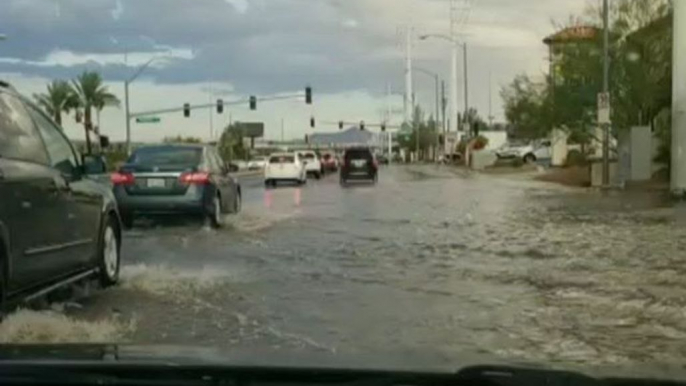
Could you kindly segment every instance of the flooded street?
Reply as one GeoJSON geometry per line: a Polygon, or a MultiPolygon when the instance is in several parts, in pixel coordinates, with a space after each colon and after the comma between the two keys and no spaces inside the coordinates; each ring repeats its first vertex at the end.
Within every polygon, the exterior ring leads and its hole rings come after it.
{"type": "Polygon", "coordinates": [[[565,188],[517,177],[493,177],[428,166],[395,166],[382,170],[379,183],[341,188],[335,175],[303,186],[265,190],[260,179],[243,180],[244,211],[219,232],[187,221],[141,222],[124,236],[122,283],[113,289],[90,291],[89,296],[52,306],[51,311],[17,311],[0,326],[0,338],[5,342],[78,341],[183,345],[226,348],[236,352],[261,350],[322,355],[393,354],[409,362],[433,359],[454,363],[464,356],[547,363],[609,365],[684,363],[686,352],[686,210],[650,193],[607,193],[565,188]]]}

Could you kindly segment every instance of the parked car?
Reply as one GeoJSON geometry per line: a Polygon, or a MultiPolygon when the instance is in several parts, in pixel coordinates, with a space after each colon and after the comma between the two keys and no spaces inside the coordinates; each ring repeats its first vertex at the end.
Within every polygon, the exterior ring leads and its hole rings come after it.
{"type": "Polygon", "coordinates": [[[507,144],[496,151],[496,154],[499,159],[513,159],[518,158],[527,163],[534,162],[538,160],[551,158],[552,151],[551,150],[551,141],[547,140],[537,141],[527,143],[511,143],[507,144]]]}
{"type": "Polygon", "coordinates": [[[265,157],[257,157],[248,162],[248,169],[251,170],[263,170],[265,167],[267,163],[267,158],[265,157]]]}
{"type": "Polygon", "coordinates": [[[300,151],[300,156],[304,163],[306,169],[307,175],[313,175],[316,179],[320,179],[323,173],[322,164],[317,154],[313,151],[300,151]]]}
{"type": "Polygon", "coordinates": [[[57,124],[32,102],[20,95],[7,84],[0,82],[0,313],[5,306],[36,297],[68,284],[95,276],[104,287],[118,282],[120,269],[121,225],[115,198],[107,186],[88,178],[89,173],[104,174],[106,169],[102,157],[80,156],[57,124]]]}
{"type": "Polygon", "coordinates": [[[378,164],[372,152],[369,148],[352,148],[345,151],[343,158],[343,163],[340,172],[340,181],[342,185],[346,184],[349,180],[370,180],[376,183],[378,176],[378,164]]]}
{"type": "Polygon", "coordinates": [[[278,182],[285,181],[295,182],[299,184],[305,184],[307,181],[306,166],[299,153],[276,153],[269,156],[269,161],[265,169],[265,186],[276,186],[278,182]]]}
{"type": "Polygon", "coordinates": [[[339,163],[338,159],[334,153],[330,152],[326,152],[322,154],[321,159],[322,168],[324,172],[337,172],[339,167],[339,163]]]}
{"type": "Polygon", "coordinates": [[[229,173],[229,167],[222,161],[215,147],[203,145],[161,145],[143,147],[136,150],[118,172],[112,174],[111,179],[115,196],[119,205],[122,221],[127,228],[132,226],[135,216],[140,215],[182,213],[192,215],[202,215],[207,217],[213,227],[223,226],[224,215],[228,213],[237,214],[241,209],[241,186],[229,173]]]}

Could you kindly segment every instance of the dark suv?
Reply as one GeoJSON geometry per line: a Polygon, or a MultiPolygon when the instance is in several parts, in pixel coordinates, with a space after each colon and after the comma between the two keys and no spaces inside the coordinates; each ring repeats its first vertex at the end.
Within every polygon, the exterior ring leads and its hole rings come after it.
{"type": "Polygon", "coordinates": [[[194,214],[206,216],[213,227],[222,226],[225,213],[238,213],[241,208],[241,186],[229,173],[229,168],[219,155],[215,147],[203,145],[161,145],[143,147],[135,150],[124,166],[111,176],[115,196],[118,202],[123,222],[126,227],[131,227],[135,215],[158,214],[194,214]]]}
{"type": "Polygon", "coordinates": [[[115,200],[109,188],[90,179],[87,174],[93,172],[104,174],[106,169],[101,157],[79,156],[60,128],[36,106],[4,83],[0,82],[0,306],[41,295],[51,290],[81,279],[97,275],[104,286],[112,285],[119,279],[121,228],[115,200]]]}
{"type": "Polygon", "coordinates": [[[345,184],[351,180],[368,180],[376,183],[378,176],[378,164],[372,152],[369,148],[350,148],[345,151],[340,171],[340,180],[341,184],[345,184]]]}

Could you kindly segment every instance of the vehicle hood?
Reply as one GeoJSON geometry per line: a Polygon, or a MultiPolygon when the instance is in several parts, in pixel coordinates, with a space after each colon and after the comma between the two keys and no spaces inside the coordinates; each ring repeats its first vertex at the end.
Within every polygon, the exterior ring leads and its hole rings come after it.
{"type": "Polygon", "coordinates": [[[576,366],[562,366],[559,362],[552,366],[522,361],[499,359],[487,355],[468,356],[456,360],[455,355],[436,352],[428,354],[412,352],[373,353],[365,354],[356,353],[342,354],[327,350],[314,350],[308,353],[299,351],[271,349],[266,350],[226,349],[189,346],[156,345],[76,344],[61,344],[57,345],[0,345],[0,365],[13,364],[55,364],[60,365],[115,364],[139,364],[173,366],[211,366],[306,369],[324,369],[394,371],[413,371],[443,373],[453,373],[461,369],[476,366],[507,366],[543,370],[564,370],[573,371],[596,377],[617,377],[686,380],[686,370],[681,364],[652,366],[632,364],[600,367],[576,366]]]}

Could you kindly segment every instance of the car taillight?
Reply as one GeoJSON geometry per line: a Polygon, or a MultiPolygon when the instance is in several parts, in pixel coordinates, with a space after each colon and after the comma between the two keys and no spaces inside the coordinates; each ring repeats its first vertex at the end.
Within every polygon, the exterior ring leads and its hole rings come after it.
{"type": "Polygon", "coordinates": [[[184,173],[178,178],[182,184],[205,184],[209,183],[209,173],[203,172],[197,172],[195,173],[184,173]]]}
{"type": "Polygon", "coordinates": [[[134,184],[135,182],[135,178],[132,174],[128,173],[116,172],[111,175],[111,181],[113,185],[120,185],[129,186],[134,184]]]}

